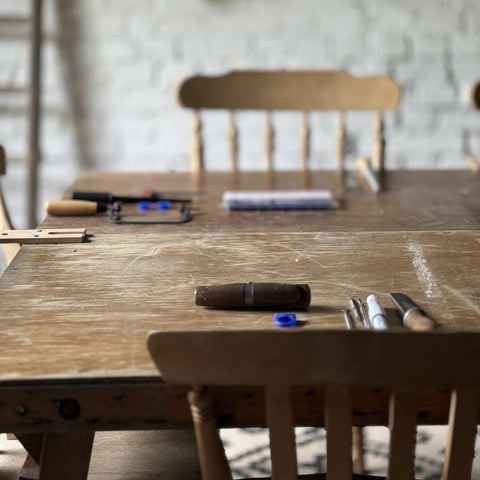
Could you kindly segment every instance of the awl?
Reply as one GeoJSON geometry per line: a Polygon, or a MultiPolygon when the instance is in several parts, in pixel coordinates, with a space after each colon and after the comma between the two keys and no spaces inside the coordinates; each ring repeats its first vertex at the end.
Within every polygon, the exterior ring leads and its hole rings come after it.
{"type": "Polygon", "coordinates": [[[390,293],[390,295],[403,314],[403,324],[407,327],[413,330],[431,330],[437,328],[438,324],[432,319],[414,302],[406,295],[402,293],[390,293]]]}
{"type": "Polygon", "coordinates": [[[78,200],[59,200],[57,201],[48,201],[45,206],[47,214],[54,216],[81,216],[94,215],[98,212],[106,212],[107,208],[107,204],[90,201],[78,200]]]}

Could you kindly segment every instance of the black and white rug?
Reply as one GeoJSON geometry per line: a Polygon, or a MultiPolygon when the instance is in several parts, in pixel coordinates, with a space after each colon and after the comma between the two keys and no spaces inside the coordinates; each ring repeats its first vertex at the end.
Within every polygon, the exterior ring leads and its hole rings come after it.
{"type": "MultiPolygon", "coordinates": [[[[229,460],[234,470],[234,478],[258,477],[270,475],[270,467],[268,433],[263,429],[231,429],[222,431],[222,437],[229,460]]],[[[441,480],[447,432],[447,427],[419,427],[417,431],[416,465],[416,478],[427,480],[441,480]]],[[[296,428],[296,435],[299,472],[303,474],[324,472],[326,465],[326,451],[325,430],[316,428],[296,428]]],[[[386,475],[389,443],[389,430],[385,427],[369,427],[364,429],[365,473],[375,475],[386,475]]],[[[477,439],[472,479],[480,480],[480,434],[477,439]]]]}

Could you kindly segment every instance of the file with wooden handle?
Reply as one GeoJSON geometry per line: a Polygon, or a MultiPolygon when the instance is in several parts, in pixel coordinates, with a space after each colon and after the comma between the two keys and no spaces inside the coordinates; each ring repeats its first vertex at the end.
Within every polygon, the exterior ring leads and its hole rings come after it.
{"type": "Polygon", "coordinates": [[[83,216],[94,215],[98,212],[106,212],[107,208],[105,204],[99,202],[80,200],[60,200],[58,201],[47,201],[45,208],[48,215],[55,216],[83,216]]]}

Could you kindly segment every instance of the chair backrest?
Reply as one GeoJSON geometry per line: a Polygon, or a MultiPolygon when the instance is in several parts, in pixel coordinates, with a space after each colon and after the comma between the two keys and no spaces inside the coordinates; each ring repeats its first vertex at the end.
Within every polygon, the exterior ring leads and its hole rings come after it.
{"type": "Polygon", "coordinates": [[[165,382],[194,386],[189,394],[204,480],[231,478],[216,426],[212,401],[205,387],[223,385],[263,386],[265,390],[266,421],[269,428],[273,479],[296,479],[296,457],[290,391],[291,386],[318,386],[324,389],[324,421],[327,431],[327,478],[338,480],[352,479],[352,390],[363,386],[387,389],[390,393],[389,420],[391,432],[388,479],[413,479],[417,416],[416,393],[420,387],[438,387],[451,392],[449,427],[444,466],[444,480],[470,479],[479,412],[480,366],[479,354],[480,332],[436,332],[344,330],[309,331],[301,330],[178,332],[153,332],[148,336],[148,349],[165,382]]]}
{"type": "Polygon", "coordinates": [[[267,170],[273,170],[274,132],[270,112],[276,110],[296,110],[304,112],[302,124],[300,129],[302,160],[302,170],[309,169],[310,146],[310,130],[308,112],[333,110],[341,113],[337,132],[337,168],[343,171],[344,163],[345,129],[344,112],[351,110],[370,111],[377,112],[374,125],[375,133],[372,162],[377,170],[383,169],[384,136],[382,111],[396,109],[401,97],[400,88],[393,79],[384,76],[356,77],[342,71],[236,71],[220,76],[194,76],[183,81],[178,92],[178,101],[181,106],[191,108],[195,111],[192,127],[193,133],[191,156],[193,172],[203,170],[203,150],[202,127],[200,112],[203,109],[226,109],[231,112],[229,132],[232,167],[234,171],[238,169],[238,133],[233,111],[246,109],[265,110],[267,114],[265,133],[267,164],[267,170]]]}
{"type": "MultiPolygon", "coordinates": [[[[0,230],[10,230],[13,228],[7,208],[3,196],[1,183],[1,179],[6,173],[6,157],[4,148],[0,144],[0,230]]],[[[5,258],[7,265],[11,262],[18,252],[21,246],[17,244],[1,244],[3,248],[4,252],[5,258]]]]}

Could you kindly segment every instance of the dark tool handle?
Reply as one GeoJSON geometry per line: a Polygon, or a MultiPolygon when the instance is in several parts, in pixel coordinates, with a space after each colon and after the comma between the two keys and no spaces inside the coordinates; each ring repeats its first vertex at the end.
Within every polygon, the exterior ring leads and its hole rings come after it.
{"type": "Polygon", "coordinates": [[[403,320],[404,325],[409,328],[413,330],[423,331],[432,330],[437,328],[437,324],[420,309],[415,309],[408,312],[404,315],[403,320]]]}
{"type": "Polygon", "coordinates": [[[95,202],[99,202],[109,204],[107,203],[112,203],[113,200],[112,195],[106,192],[73,192],[72,198],[75,200],[85,200],[95,202]]]}
{"type": "Polygon", "coordinates": [[[203,306],[221,308],[255,308],[259,309],[272,308],[282,309],[305,308],[309,306],[311,298],[310,287],[306,284],[259,283],[253,283],[241,283],[214,285],[206,285],[197,287],[195,291],[195,304],[203,306]]]}

